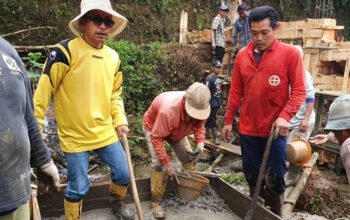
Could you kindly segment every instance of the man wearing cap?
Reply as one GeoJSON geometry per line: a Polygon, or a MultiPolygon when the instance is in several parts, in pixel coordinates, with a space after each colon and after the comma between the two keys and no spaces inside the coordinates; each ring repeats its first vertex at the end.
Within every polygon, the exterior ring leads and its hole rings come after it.
{"type": "Polygon", "coordinates": [[[218,76],[218,75],[221,71],[222,65],[220,61],[216,60],[213,62],[212,69],[212,73],[211,73],[206,77],[205,82],[206,85],[209,89],[211,94],[210,105],[211,109],[209,117],[206,122],[205,126],[206,130],[206,138],[209,138],[209,133],[210,129],[212,131],[214,144],[219,145],[220,143],[219,139],[217,135],[217,131],[216,116],[217,112],[221,105],[221,81],[218,76]]]}
{"type": "Polygon", "coordinates": [[[194,83],[185,91],[175,91],[162,93],[155,98],[143,118],[144,131],[152,160],[151,169],[152,167],[151,178],[152,208],[154,218],[165,218],[165,210],[160,206],[160,202],[164,194],[168,176],[174,176],[177,172],[168,158],[164,145],[164,141],[167,141],[173,149],[181,162],[184,169],[191,170],[196,170],[196,161],[200,156],[204,149],[205,133],[204,124],[210,113],[210,91],[203,83],[194,83]],[[193,131],[197,147],[193,153],[187,136],[193,131]]]}
{"type": "Polygon", "coordinates": [[[211,27],[211,38],[212,46],[215,50],[215,60],[220,60],[218,61],[222,62],[225,52],[225,45],[226,41],[225,34],[225,28],[224,24],[226,20],[227,12],[228,14],[229,8],[225,5],[224,4],[219,7],[218,13],[220,13],[213,19],[211,27]]]}
{"type": "Polygon", "coordinates": [[[0,220],[30,220],[30,209],[29,200],[32,194],[31,187],[31,166],[36,167],[45,174],[52,178],[52,182],[56,189],[59,189],[59,176],[58,171],[52,160],[48,149],[42,139],[38,125],[33,113],[33,105],[31,88],[26,71],[19,56],[13,47],[4,39],[0,36],[0,123],[0,220]]]}
{"type": "Polygon", "coordinates": [[[69,23],[69,27],[76,36],[75,38],[58,43],[50,54],[46,62],[34,97],[35,113],[42,132],[45,113],[52,94],[54,95],[55,113],[58,126],[58,132],[61,148],[64,153],[67,164],[68,185],[65,194],[64,204],[66,219],[79,219],[82,211],[82,199],[87,193],[89,189],[88,169],[89,161],[89,152],[94,151],[109,166],[111,171],[110,192],[112,196],[110,202],[115,214],[118,218],[133,219],[133,212],[124,205],[123,201],[125,197],[130,179],[125,152],[119,140],[123,133],[128,133],[127,121],[121,96],[122,90],[122,74],[120,70],[120,59],[118,53],[104,45],[104,41],[119,34],[126,25],[127,19],[112,9],[111,5],[109,0],[81,0],[81,13],[69,23]]]}
{"type": "Polygon", "coordinates": [[[265,204],[269,206],[274,213],[281,215],[285,188],[284,176],[286,172],[286,137],[289,127],[289,121],[296,113],[305,99],[306,94],[303,64],[300,54],[296,48],[290,45],[280,42],[274,37],[278,20],[278,15],[275,9],[269,6],[262,6],[253,9],[249,16],[249,21],[252,41],[246,47],[239,51],[235,60],[225,119],[225,123],[222,134],[225,140],[229,139],[233,136],[232,127],[234,116],[242,103],[239,121],[240,140],[242,152],[243,170],[252,196],[254,192],[263,156],[268,138],[273,130],[276,138],[273,142],[267,163],[262,189],[264,189],[265,204]]]}
{"type": "Polygon", "coordinates": [[[234,33],[232,39],[232,43],[233,47],[235,47],[237,42],[237,37],[238,39],[239,45],[238,49],[241,50],[244,46],[245,48],[250,41],[251,41],[250,34],[249,18],[248,11],[248,6],[244,3],[243,3],[238,6],[237,12],[239,13],[239,18],[237,18],[234,24],[234,33]]]}
{"type": "Polygon", "coordinates": [[[344,95],[335,99],[331,105],[329,109],[328,116],[328,121],[326,125],[325,130],[331,131],[331,133],[326,135],[318,135],[309,139],[311,143],[320,144],[326,143],[328,140],[332,140],[336,139],[341,146],[340,150],[340,154],[343,165],[346,171],[348,182],[350,185],[350,110],[349,112],[350,106],[350,95],[344,95]]]}

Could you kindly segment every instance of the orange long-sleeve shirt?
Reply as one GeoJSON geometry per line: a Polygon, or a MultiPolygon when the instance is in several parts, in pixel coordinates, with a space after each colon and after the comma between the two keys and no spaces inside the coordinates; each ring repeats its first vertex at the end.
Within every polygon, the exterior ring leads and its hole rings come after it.
{"type": "Polygon", "coordinates": [[[151,132],[151,140],[155,151],[158,157],[164,165],[170,162],[164,146],[164,140],[173,141],[178,141],[188,135],[193,131],[196,143],[204,142],[205,138],[205,121],[191,119],[190,121],[186,121],[184,105],[186,92],[182,91],[180,92],[166,92],[162,93],[155,98],[143,118],[143,122],[144,128],[151,132]]]}

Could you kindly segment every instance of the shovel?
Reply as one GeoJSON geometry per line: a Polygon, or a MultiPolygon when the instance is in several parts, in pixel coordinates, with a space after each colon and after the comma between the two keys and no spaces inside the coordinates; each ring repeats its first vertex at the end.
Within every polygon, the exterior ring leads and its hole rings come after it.
{"type": "Polygon", "coordinates": [[[264,175],[267,162],[271,147],[271,146],[273,142],[276,138],[274,137],[276,128],[274,128],[271,133],[268,139],[264,154],[259,173],[253,196],[253,198],[249,209],[246,214],[244,218],[244,220],[251,220],[256,209],[257,205],[258,195],[259,197],[262,182],[264,175]]]}
{"type": "Polygon", "coordinates": [[[136,185],[133,169],[129,147],[127,137],[125,133],[123,133],[122,136],[122,141],[124,149],[126,154],[128,165],[130,176],[131,183],[133,194],[135,205],[137,209],[138,214],[138,218],[139,220],[143,220],[144,218],[140,203],[140,202],[136,185]]]}

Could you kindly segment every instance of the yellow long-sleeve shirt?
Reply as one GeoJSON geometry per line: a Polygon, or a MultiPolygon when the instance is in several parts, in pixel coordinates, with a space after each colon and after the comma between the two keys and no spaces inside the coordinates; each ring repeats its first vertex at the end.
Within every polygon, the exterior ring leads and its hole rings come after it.
{"type": "Polygon", "coordinates": [[[123,101],[120,96],[122,92],[122,74],[119,70],[120,64],[120,59],[118,54],[108,46],[104,45],[102,49],[97,49],[92,47],[81,37],[73,38],[75,39],[63,41],[57,44],[45,63],[43,73],[39,81],[38,87],[34,96],[34,101],[35,115],[39,123],[42,132],[44,117],[52,95],[54,95],[55,113],[58,126],[58,133],[62,151],[71,153],[87,151],[103,147],[118,141],[118,137],[114,129],[120,125],[127,124],[124,108],[123,101]]]}

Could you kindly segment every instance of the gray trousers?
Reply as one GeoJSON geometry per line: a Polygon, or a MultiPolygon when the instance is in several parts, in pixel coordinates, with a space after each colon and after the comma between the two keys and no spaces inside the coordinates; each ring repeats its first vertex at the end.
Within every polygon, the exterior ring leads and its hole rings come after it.
{"type": "MultiPolygon", "coordinates": [[[[178,158],[183,164],[191,162],[191,161],[187,153],[187,151],[192,151],[191,145],[190,144],[186,136],[185,137],[178,141],[167,141],[172,148],[175,152],[178,158]]],[[[147,143],[151,157],[152,163],[151,161],[151,166],[152,170],[159,171],[165,171],[165,170],[154,149],[151,139],[151,132],[143,128],[143,129],[147,143]]]]}

